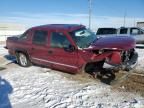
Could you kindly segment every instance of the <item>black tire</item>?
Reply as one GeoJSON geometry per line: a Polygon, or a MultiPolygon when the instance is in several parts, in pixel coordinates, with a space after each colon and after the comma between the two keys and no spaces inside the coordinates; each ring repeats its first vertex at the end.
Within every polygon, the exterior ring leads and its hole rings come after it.
{"type": "Polygon", "coordinates": [[[17,61],[19,65],[23,67],[27,67],[31,66],[31,63],[28,57],[25,53],[19,52],[21,53],[17,53],[17,61]]]}

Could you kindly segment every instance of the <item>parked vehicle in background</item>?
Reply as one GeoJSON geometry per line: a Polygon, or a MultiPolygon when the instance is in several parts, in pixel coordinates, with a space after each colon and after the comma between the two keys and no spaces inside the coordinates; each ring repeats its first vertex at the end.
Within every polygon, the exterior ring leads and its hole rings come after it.
{"type": "Polygon", "coordinates": [[[47,25],[39,26],[31,28],[24,33],[24,34],[19,37],[11,37],[7,38],[6,45],[6,47],[11,55],[14,55],[17,59],[17,61],[21,66],[26,67],[31,65],[31,63],[37,64],[50,67],[51,68],[62,70],[68,72],[75,73],[83,71],[88,72],[92,72],[96,70],[96,69],[100,69],[103,68],[104,63],[106,62],[111,65],[116,66],[123,67],[123,69],[130,69],[135,65],[137,61],[138,55],[135,50],[135,41],[133,38],[129,37],[108,37],[97,39],[96,35],[89,30],[84,26],[82,25],[60,24],[53,24],[51,25],[47,25]]]}
{"type": "Polygon", "coordinates": [[[137,22],[137,27],[142,28],[144,28],[144,22],[137,22]]]}
{"type": "Polygon", "coordinates": [[[96,35],[99,37],[110,36],[117,34],[117,29],[115,28],[98,28],[96,35]]]}
{"type": "Polygon", "coordinates": [[[106,29],[100,28],[98,29],[97,33],[96,33],[98,37],[114,36],[128,36],[133,37],[136,41],[137,44],[144,44],[144,30],[140,28],[136,27],[122,27],[117,29],[105,28],[106,29]],[[113,35],[108,34],[110,33],[113,33],[113,35]],[[106,33],[102,33],[105,32],[105,31],[107,30],[107,32],[106,33]],[[102,32],[99,32],[100,31],[102,32]]]}
{"type": "Polygon", "coordinates": [[[144,44],[144,30],[140,29],[142,28],[134,27],[122,27],[117,30],[117,34],[123,36],[123,35],[127,36],[131,36],[137,41],[135,42],[139,44],[142,43],[144,44]]]}

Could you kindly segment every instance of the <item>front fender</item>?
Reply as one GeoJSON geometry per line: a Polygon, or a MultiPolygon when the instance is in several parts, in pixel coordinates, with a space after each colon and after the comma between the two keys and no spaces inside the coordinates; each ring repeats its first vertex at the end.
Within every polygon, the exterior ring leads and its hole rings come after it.
{"type": "Polygon", "coordinates": [[[109,64],[116,66],[116,65],[120,65],[122,63],[121,52],[117,51],[114,52],[110,55],[107,57],[106,58],[106,62],[109,64]]]}

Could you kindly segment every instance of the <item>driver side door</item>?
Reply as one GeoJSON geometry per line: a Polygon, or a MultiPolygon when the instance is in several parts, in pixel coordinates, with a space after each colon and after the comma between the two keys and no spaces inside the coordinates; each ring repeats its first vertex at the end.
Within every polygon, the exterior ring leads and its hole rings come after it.
{"type": "Polygon", "coordinates": [[[57,69],[66,71],[75,73],[76,72],[78,68],[77,65],[78,59],[78,55],[77,50],[72,50],[74,51],[68,50],[66,50],[70,47],[68,46],[72,46],[72,42],[71,41],[68,37],[67,34],[61,31],[51,31],[49,46],[50,46],[48,52],[48,58],[50,61],[52,65],[52,67],[57,69]]]}

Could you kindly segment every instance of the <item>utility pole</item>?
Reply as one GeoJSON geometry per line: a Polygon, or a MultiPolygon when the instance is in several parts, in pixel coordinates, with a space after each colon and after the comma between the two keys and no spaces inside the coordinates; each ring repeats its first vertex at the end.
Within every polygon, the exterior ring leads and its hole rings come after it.
{"type": "Polygon", "coordinates": [[[124,25],[123,25],[125,28],[126,24],[126,15],[127,13],[125,9],[124,16],[124,25]]]}
{"type": "Polygon", "coordinates": [[[91,20],[92,8],[92,0],[89,0],[89,29],[91,29],[91,20]]]}
{"type": "Polygon", "coordinates": [[[134,27],[136,27],[136,20],[134,16],[134,27]]]}

